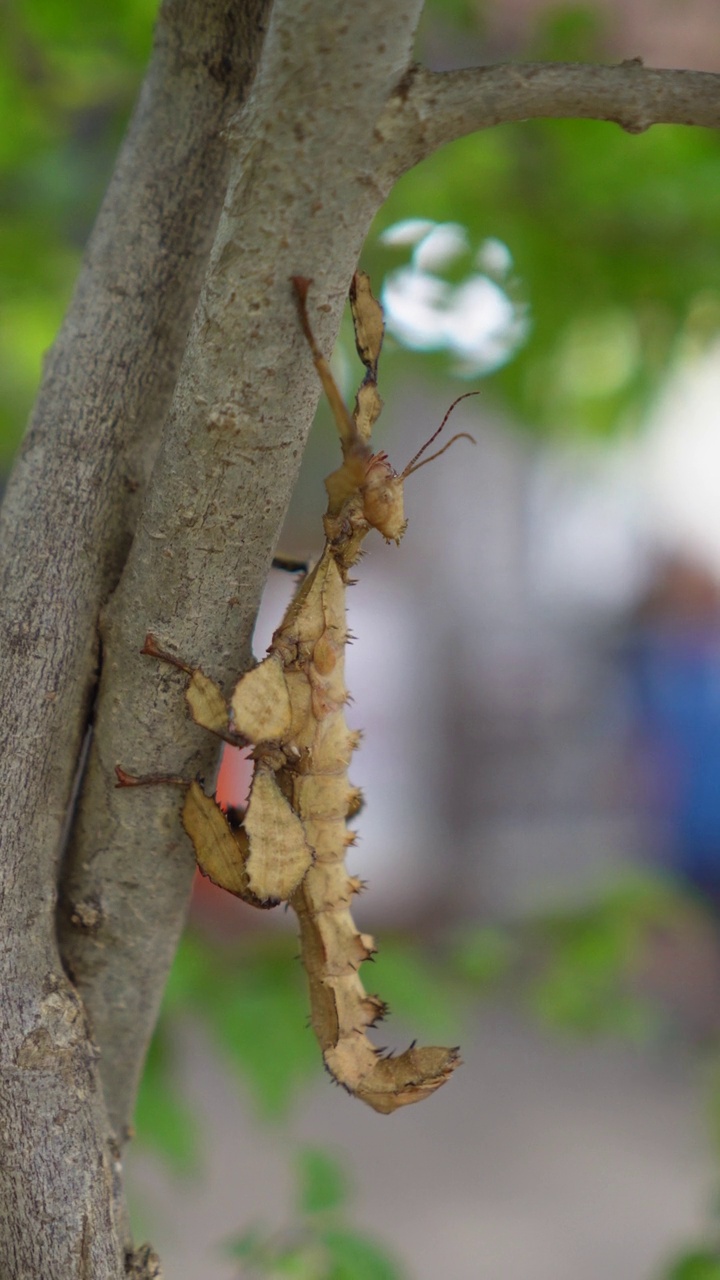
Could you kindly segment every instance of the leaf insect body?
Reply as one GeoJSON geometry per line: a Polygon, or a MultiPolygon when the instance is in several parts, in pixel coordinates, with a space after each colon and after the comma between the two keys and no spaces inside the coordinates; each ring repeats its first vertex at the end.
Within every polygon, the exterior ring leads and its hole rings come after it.
{"type": "MultiPolygon", "coordinates": [[[[292,277],[300,321],[338,427],[344,460],[327,479],[328,506],[324,518],[325,544],[319,561],[301,584],[273,637],[265,660],[240,678],[227,707],[220,689],[199,670],[187,667],[148,635],[143,652],[177,665],[189,675],[186,696],[194,721],[227,740],[253,745],[254,775],[242,825],[233,825],[197,781],[188,784],[182,817],[201,871],[217,884],[259,908],[289,902],[299,919],[302,962],[308,976],[312,1024],[329,1074],[350,1093],[385,1115],[430,1095],[447,1080],[460,1060],[457,1048],[411,1046],[398,1056],[385,1056],[365,1034],[387,1013],[383,1000],[365,992],[357,970],[376,951],[372,936],[358,932],[349,907],[363,884],[345,868],[345,854],[356,838],[346,823],[360,808],[360,792],[348,781],[348,767],[360,736],[345,723],[344,653],[347,640],[345,591],[366,534],[375,527],[387,541],[399,542],[406,527],[402,490],[405,479],[431,458],[420,460],[449,417],[399,475],[384,454],[371,451],[371,431],[383,405],[377,390],[377,367],[384,331],[382,309],[371,293],[368,276],[358,271],[352,280],[350,299],[358,352],[367,370],[350,415],[311,330],[305,305],[310,280],[292,277]]],[[[176,779],[136,779],[118,769],[119,785],[176,779]]],[[[457,436],[431,457],[444,452],[457,436]]]]}

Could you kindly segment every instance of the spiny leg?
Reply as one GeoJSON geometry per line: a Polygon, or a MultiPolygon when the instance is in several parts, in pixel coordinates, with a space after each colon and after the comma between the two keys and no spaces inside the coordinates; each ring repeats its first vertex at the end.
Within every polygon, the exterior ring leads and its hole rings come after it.
{"type": "Polygon", "coordinates": [[[344,455],[351,449],[357,438],[356,425],[346,406],[327,362],[316,341],[308,319],[306,302],[308,289],[312,281],[307,277],[294,276],[290,278],[294,290],[300,322],[334,417],[340,437],[344,455]]]}
{"type": "Polygon", "coordinates": [[[247,745],[247,740],[230,729],[228,717],[227,703],[218,685],[205,675],[199,667],[194,668],[167,650],[161,647],[153,633],[147,633],[141,654],[152,657],[175,667],[185,673],[189,678],[185,692],[185,696],[192,718],[198,726],[207,730],[231,745],[243,747],[247,745]]]}

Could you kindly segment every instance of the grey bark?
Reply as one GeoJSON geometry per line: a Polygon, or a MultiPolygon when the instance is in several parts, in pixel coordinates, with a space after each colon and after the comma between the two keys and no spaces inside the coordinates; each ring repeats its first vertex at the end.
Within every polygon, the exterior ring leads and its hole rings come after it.
{"type": "Polygon", "coordinates": [[[129,543],[150,453],[170,396],[225,188],[227,152],[219,133],[242,96],[259,46],[262,4],[200,6],[176,0],[161,11],[153,60],[92,240],[65,324],[47,361],[43,385],[0,516],[0,715],[3,822],[0,867],[0,980],[3,996],[0,1041],[0,1126],[3,1134],[0,1186],[0,1271],[4,1277],[116,1277],[124,1271],[125,1230],[115,1141],[109,1126],[85,1011],[60,962],[55,923],[55,898],[61,832],[90,706],[97,659],[97,617],[117,579],[129,543]]]}
{"type": "MultiPolygon", "coordinates": [[[[117,1154],[129,1126],[136,1086],[186,907],[194,861],[178,821],[179,797],[170,787],[116,792],[114,769],[192,775],[213,770],[216,747],[187,721],[178,673],[138,655],[147,630],[228,687],[247,664],[253,619],[317,399],[316,377],[298,327],[287,279],[292,273],[313,277],[314,328],[327,351],[336,333],[348,282],[372,218],[398,174],[444,141],[481,126],[535,114],[608,114],[610,84],[623,127],[646,127],[669,79],[602,78],[621,69],[485,68],[437,76],[410,66],[411,45],[421,0],[276,0],[251,96],[230,127],[227,120],[259,53],[263,4],[184,3],[165,4],[155,59],[65,326],[51,357],[31,429],[3,511],[0,612],[3,664],[3,856],[0,884],[4,1024],[0,1055],[0,1104],[8,1162],[0,1181],[0,1256],[8,1277],[102,1277],[122,1274],[124,1237],[117,1154]],[[100,629],[103,659],[94,740],[61,887],[60,937],[69,983],[59,962],[54,915],[60,834],[90,703],[100,629]],[[137,527],[138,503],[173,386],[174,396],[137,527]],[[209,243],[226,178],[227,196],[208,265],[209,243]],[[188,333],[190,318],[205,266],[208,274],[188,333]],[[100,608],[120,580],[97,627],[100,608]]],[[[126,1257],[132,1274],[158,1274],[157,1258],[147,1249],[126,1257]]]]}
{"type": "Polygon", "coordinates": [[[631,59],[615,66],[556,63],[527,63],[481,66],[437,74],[417,65],[410,74],[405,94],[390,104],[390,112],[379,128],[389,127],[386,163],[396,178],[444,144],[472,132],[507,122],[541,118],[584,118],[611,121],[631,133],[640,133],[657,124],[678,124],[715,128],[720,125],[720,75],[715,73],[645,68],[640,59],[631,59]]]}

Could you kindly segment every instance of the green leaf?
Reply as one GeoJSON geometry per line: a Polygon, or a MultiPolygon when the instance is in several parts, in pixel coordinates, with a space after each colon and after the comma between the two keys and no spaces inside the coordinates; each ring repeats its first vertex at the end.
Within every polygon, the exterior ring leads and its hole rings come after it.
{"type": "Polygon", "coordinates": [[[674,1262],[665,1276],[663,1280],[720,1280],[720,1256],[717,1251],[710,1249],[702,1249],[685,1254],[674,1262]]]}
{"type": "Polygon", "coordinates": [[[346,1201],[348,1193],[348,1181],[343,1167],[334,1157],[321,1148],[305,1147],[299,1153],[297,1158],[299,1191],[299,1210],[301,1214],[308,1215],[325,1212],[336,1209],[346,1201]]]}
{"type": "Polygon", "coordinates": [[[365,1236],[347,1229],[333,1228],[323,1232],[321,1237],[333,1264],[327,1280],[403,1280],[402,1272],[396,1262],[385,1249],[365,1236]]]}

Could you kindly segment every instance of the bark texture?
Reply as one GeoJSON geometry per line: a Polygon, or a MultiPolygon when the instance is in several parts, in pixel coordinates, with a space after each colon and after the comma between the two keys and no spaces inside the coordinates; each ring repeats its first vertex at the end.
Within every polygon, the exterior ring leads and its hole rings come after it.
{"type": "Polygon", "coordinates": [[[242,97],[259,44],[262,4],[194,6],[191,0],[173,0],[160,13],[154,57],[64,325],[47,362],[43,385],[0,516],[0,716],[3,819],[0,867],[0,980],[3,994],[0,1030],[0,1109],[3,1156],[0,1183],[0,1270],[4,1277],[114,1277],[123,1273],[125,1236],[116,1145],[110,1131],[98,1074],[97,1054],[80,1000],[60,965],[55,922],[55,896],[62,829],[92,697],[97,659],[97,618],[101,606],[116,583],[130,540],[147,465],[172,390],[225,189],[227,154],[219,132],[242,97]]]}
{"type": "Polygon", "coordinates": [[[615,66],[555,63],[527,63],[481,66],[437,74],[417,65],[409,76],[404,93],[394,98],[379,129],[387,132],[386,164],[395,178],[443,145],[469,133],[503,123],[538,118],[586,118],[614,122],[630,133],[641,133],[656,124],[678,124],[717,128],[720,124],[720,75],[706,72],[644,68],[640,59],[631,59],[615,66]]]}

